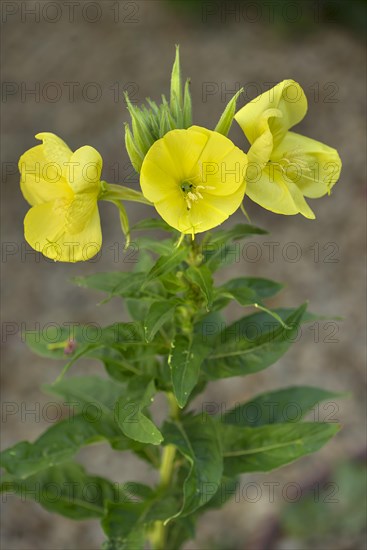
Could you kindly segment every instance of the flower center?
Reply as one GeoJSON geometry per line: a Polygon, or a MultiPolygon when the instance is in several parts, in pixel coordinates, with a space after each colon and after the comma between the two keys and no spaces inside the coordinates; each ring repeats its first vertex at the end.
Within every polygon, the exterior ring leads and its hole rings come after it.
{"type": "Polygon", "coordinates": [[[201,185],[196,185],[192,183],[192,182],[188,180],[184,180],[180,185],[187,207],[187,211],[191,209],[193,203],[198,201],[199,199],[203,199],[203,196],[200,191],[207,190],[211,190],[215,189],[214,187],[201,185]]]}
{"type": "Polygon", "coordinates": [[[283,173],[287,173],[290,171],[295,170],[298,174],[299,170],[302,173],[310,173],[311,170],[305,158],[305,154],[301,148],[295,148],[291,150],[283,154],[283,155],[279,162],[279,165],[283,173]]]}

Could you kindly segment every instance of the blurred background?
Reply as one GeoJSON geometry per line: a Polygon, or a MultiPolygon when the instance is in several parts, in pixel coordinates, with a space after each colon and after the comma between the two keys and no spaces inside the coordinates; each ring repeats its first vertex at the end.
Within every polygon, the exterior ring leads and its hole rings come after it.
{"type": "MultiPolygon", "coordinates": [[[[202,1],[84,1],[76,2],[1,2],[3,30],[2,47],[2,246],[3,294],[2,379],[3,403],[13,405],[2,418],[2,449],[23,439],[33,440],[54,420],[47,413],[50,397],[41,394],[41,384],[53,382],[62,365],[34,356],[22,341],[21,332],[69,322],[110,324],[127,317],[118,300],[96,307],[102,295],[73,286],[67,279],[99,271],[132,269],[134,263],[123,252],[123,242],[116,209],[105,203],[100,206],[104,241],[101,255],[94,261],[72,265],[51,262],[33,252],[23,241],[23,219],[28,207],[20,192],[16,161],[23,152],[37,143],[33,136],[42,130],[57,133],[73,150],[88,143],[99,150],[104,160],[103,178],[110,182],[124,182],[139,188],[123,145],[123,122],[129,120],[122,92],[128,91],[133,102],[141,103],[147,95],[156,101],[168,90],[175,43],[180,43],[183,77],[191,76],[195,122],[213,129],[227,101],[242,85],[246,89],[239,106],[288,77],[300,82],[309,100],[309,113],[295,130],[337,148],[343,161],[342,175],[331,196],[310,202],[317,220],[273,215],[248,201],[246,207],[253,223],[271,231],[266,238],[253,239],[242,248],[240,261],[220,273],[218,281],[230,276],[259,275],[286,283],[285,291],[270,304],[293,306],[309,299],[311,311],[329,316],[342,315],[343,321],[321,322],[303,330],[301,339],[280,362],[257,375],[210,384],[201,401],[215,401],[227,408],[258,393],[289,385],[306,384],[349,393],[347,398],[320,406],[314,413],[317,420],[340,421],[344,427],[340,434],[318,453],[270,474],[245,476],[240,486],[255,482],[257,491],[245,490],[220,511],[205,514],[198,526],[197,538],[185,548],[229,550],[363,549],[365,542],[365,493],[366,473],[363,460],[365,445],[365,262],[365,55],[364,48],[366,5],[365,1],[202,1]],[[289,483],[302,488],[302,498],[296,497],[289,483]],[[274,495],[269,493],[269,483],[274,485],[274,495]]],[[[2,504],[2,549],[7,550],[95,550],[104,538],[97,522],[76,523],[46,512],[39,505],[8,497],[2,504]]],[[[103,446],[84,449],[78,457],[92,473],[106,473],[117,481],[154,479],[147,466],[128,454],[118,454],[103,446]]],[[[130,203],[127,209],[132,222],[151,215],[151,208],[130,203]]],[[[104,373],[101,365],[82,362],[74,367],[74,373],[104,373]]],[[[230,137],[240,146],[245,146],[242,134],[234,125],[230,137]]],[[[227,225],[243,221],[243,215],[236,212],[227,225]]],[[[232,308],[229,319],[242,314],[241,309],[232,308]]],[[[163,405],[157,400],[157,415],[163,405]]]]}

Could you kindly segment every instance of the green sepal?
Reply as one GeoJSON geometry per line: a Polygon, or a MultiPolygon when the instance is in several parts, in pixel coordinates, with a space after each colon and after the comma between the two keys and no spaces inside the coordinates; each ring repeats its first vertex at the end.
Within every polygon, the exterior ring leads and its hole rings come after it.
{"type": "Polygon", "coordinates": [[[125,146],[132,165],[137,173],[140,173],[141,168],[144,157],[143,153],[141,151],[136,144],[133,137],[128,123],[125,123],[125,146]]]}
{"type": "Polygon", "coordinates": [[[192,105],[190,87],[191,80],[188,78],[185,83],[184,91],[183,114],[183,127],[187,129],[188,128],[192,125],[192,105]]]}
{"type": "Polygon", "coordinates": [[[138,108],[132,105],[129,98],[127,93],[125,93],[125,98],[132,123],[133,137],[136,145],[143,155],[145,156],[147,152],[155,140],[153,135],[150,130],[147,119],[144,115],[142,111],[138,108]]]}
{"type": "MultiPolygon", "coordinates": [[[[171,112],[175,119],[178,123],[182,122],[182,92],[181,73],[180,60],[179,47],[180,46],[176,45],[175,61],[174,62],[171,75],[170,96],[170,108],[171,112]]],[[[178,128],[182,125],[178,124],[178,128]]]]}
{"type": "Polygon", "coordinates": [[[241,88],[228,103],[217,124],[214,130],[215,131],[222,134],[222,135],[227,136],[231,127],[234,117],[236,110],[236,106],[238,98],[245,88],[241,88]]]}

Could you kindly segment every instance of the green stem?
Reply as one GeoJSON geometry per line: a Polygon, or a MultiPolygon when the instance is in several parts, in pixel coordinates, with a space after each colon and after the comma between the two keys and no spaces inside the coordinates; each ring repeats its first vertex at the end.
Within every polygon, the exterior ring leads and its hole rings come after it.
{"type": "Polygon", "coordinates": [[[122,185],[116,184],[110,184],[102,180],[102,191],[99,198],[101,200],[110,200],[115,201],[117,200],[138,202],[152,206],[152,203],[145,198],[141,192],[127,187],[122,185]]]}
{"type": "MultiPolygon", "coordinates": [[[[165,446],[162,455],[160,470],[160,478],[159,489],[163,491],[169,488],[172,480],[174,469],[174,464],[176,452],[176,447],[170,443],[169,445],[165,446]]],[[[151,537],[151,541],[153,546],[153,550],[165,550],[166,542],[166,527],[162,521],[156,521],[153,530],[151,537]]],[[[179,414],[179,409],[175,397],[172,393],[166,393],[170,408],[170,418],[177,421],[179,414]]]]}

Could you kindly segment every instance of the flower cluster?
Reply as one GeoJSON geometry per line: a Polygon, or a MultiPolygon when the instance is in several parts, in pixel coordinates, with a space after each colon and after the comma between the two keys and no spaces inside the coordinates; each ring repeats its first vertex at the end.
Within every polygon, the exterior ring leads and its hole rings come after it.
{"type": "Polygon", "coordinates": [[[25,238],[30,245],[48,257],[62,261],[78,261],[90,259],[100,250],[102,240],[97,202],[101,199],[113,202],[119,209],[122,228],[128,239],[129,232],[128,218],[122,201],[131,200],[151,204],[168,224],[183,234],[195,235],[220,225],[241,206],[245,196],[272,212],[285,215],[301,214],[310,219],[316,217],[304,198],[318,198],[330,192],[340,175],[341,161],[336,150],[324,144],[291,131],[292,127],[303,119],[307,111],[307,99],[300,85],[292,80],[285,80],[253,100],[236,112],[236,104],[241,91],[232,98],[214,130],[192,125],[191,99],[188,79],[182,89],[178,47],[172,72],[170,102],[163,95],[161,106],[148,99],[148,107],[136,108],[127,100],[132,126],[125,124],[125,145],[132,164],[140,176],[141,193],[120,185],[111,185],[101,181],[102,157],[93,147],[83,146],[73,153],[63,141],[53,134],[43,133],[36,135],[44,143],[29,150],[20,158],[21,188],[24,196],[32,207],[25,218],[25,238]],[[239,124],[250,144],[248,152],[241,151],[227,136],[234,119],[239,124]]]}

